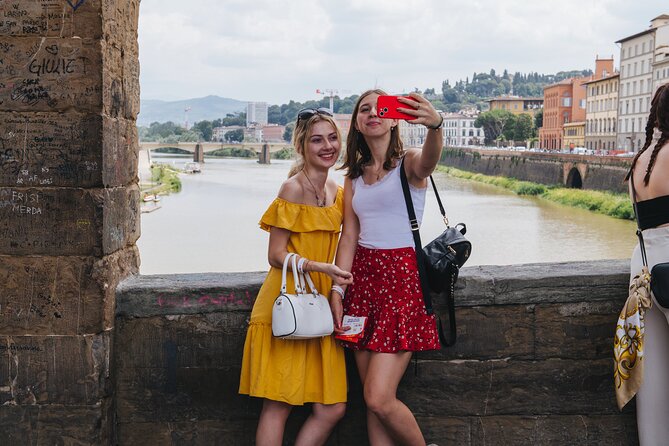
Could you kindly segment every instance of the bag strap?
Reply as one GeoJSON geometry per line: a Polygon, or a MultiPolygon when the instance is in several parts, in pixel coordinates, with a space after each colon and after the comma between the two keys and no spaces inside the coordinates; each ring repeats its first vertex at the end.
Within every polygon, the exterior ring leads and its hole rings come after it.
{"type": "MultiPolygon", "coordinates": [[[[402,159],[401,166],[400,177],[412,233],[414,239],[418,269],[427,314],[434,314],[430,290],[427,280],[427,275],[425,270],[424,257],[419,253],[422,253],[422,243],[420,238],[419,227],[416,217],[410,192],[403,161],[402,159]]],[[[449,337],[448,340],[444,334],[442,318],[437,316],[439,337],[443,345],[447,346],[451,346],[455,344],[457,335],[456,324],[454,298],[454,277],[451,277],[451,286],[446,297],[447,307],[449,315],[449,337]]],[[[433,179],[430,174],[430,179],[434,188],[441,212],[445,222],[448,227],[448,221],[433,179]]],[[[455,270],[451,274],[456,275],[455,270]]]]}
{"type": "Polygon", "coordinates": [[[404,159],[402,159],[400,167],[400,177],[411,230],[414,241],[420,282],[426,310],[428,314],[433,314],[433,309],[429,286],[427,282],[427,275],[425,269],[424,261],[420,253],[422,250],[422,244],[419,231],[419,224],[416,217],[407,179],[405,170],[404,159]]]}
{"type": "Polygon", "coordinates": [[[301,281],[298,275],[296,263],[297,254],[293,253],[288,253],[284,259],[282,269],[282,273],[281,294],[287,294],[287,279],[286,281],[288,263],[290,262],[293,275],[296,294],[303,294],[304,289],[301,285],[301,281]]]}
{"type": "Polygon", "coordinates": [[[637,198],[635,186],[634,187],[633,169],[629,179],[632,192],[634,213],[635,213],[635,218],[637,225],[637,229],[636,234],[638,238],[642,257],[643,264],[647,269],[648,267],[647,257],[644,240],[642,232],[639,218],[637,198]]]}

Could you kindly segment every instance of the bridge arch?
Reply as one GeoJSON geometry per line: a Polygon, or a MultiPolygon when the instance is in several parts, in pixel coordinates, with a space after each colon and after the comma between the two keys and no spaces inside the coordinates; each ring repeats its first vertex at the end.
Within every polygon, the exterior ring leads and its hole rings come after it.
{"type": "Polygon", "coordinates": [[[581,174],[577,167],[572,167],[569,172],[566,180],[565,185],[567,188],[571,188],[582,189],[583,187],[583,182],[581,174]]]}

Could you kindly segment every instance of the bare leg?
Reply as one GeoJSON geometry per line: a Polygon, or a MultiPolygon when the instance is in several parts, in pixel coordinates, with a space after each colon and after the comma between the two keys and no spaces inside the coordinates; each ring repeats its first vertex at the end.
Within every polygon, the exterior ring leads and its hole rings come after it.
{"type": "Polygon", "coordinates": [[[281,446],[283,442],[283,437],[286,421],[293,407],[286,403],[265,399],[263,405],[259,420],[256,436],[256,446],[281,446]]]}
{"type": "Polygon", "coordinates": [[[344,416],[346,408],[345,403],[339,403],[327,405],[314,402],[312,412],[300,430],[294,446],[316,446],[325,444],[332,430],[340,419],[344,416]]]}
{"type": "Polygon", "coordinates": [[[412,352],[386,353],[369,352],[370,356],[367,362],[364,383],[364,396],[367,407],[385,430],[384,435],[380,437],[378,442],[370,436],[370,444],[375,445],[397,444],[411,446],[425,445],[425,441],[421,431],[412,413],[407,406],[396,398],[397,387],[410,361],[412,352]],[[388,444],[388,436],[391,440],[388,444]]]}
{"type": "Polygon", "coordinates": [[[657,446],[666,444],[669,437],[669,424],[667,420],[669,416],[669,384],[667,384],[667,373],[669,369],[669,326],[666,316],[655,302],[653,307],[646,312],[645,321],[644,372],[643,383],[637,395],[637,420],[640,446],[657,446]]]}

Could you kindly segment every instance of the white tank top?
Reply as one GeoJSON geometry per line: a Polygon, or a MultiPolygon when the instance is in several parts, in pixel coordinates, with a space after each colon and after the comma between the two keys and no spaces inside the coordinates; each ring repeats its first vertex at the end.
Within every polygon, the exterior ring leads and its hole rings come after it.
{"type": "MultiPolygon", "coordinates": [[[[390,249],[408,247],[415,247],[401,184],[400,173],[401,163],[373,185],[365,184],[361,175],[352,181],[353,191],[352,205],[360,224],[360,231],[358,243],[365,248],[376,249],[390,249]]],[[[416,188],[409,183],[409,187],[418,223],[422,222],[426,192],[427,188],[416,188]]]]}

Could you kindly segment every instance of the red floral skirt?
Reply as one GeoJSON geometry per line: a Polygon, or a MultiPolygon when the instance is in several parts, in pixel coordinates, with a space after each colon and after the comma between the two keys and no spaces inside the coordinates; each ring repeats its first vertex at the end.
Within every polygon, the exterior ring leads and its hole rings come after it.
{"type": "Polygon", "coordinates": [[[414,248],[410,247],[391,249],[370,249],[358,245],[352,266],[353,284],[348,287],[344,304],[344,314],[352,316],[364,316],[368,317],[363,338],[357,343],[344,342],[344,346],[357,350],[369,350],[377,352],[392,353],[400,351],[416,351],[435,350],[440,348],[435,316],[426,314],[419,278],[414,248]]]}

